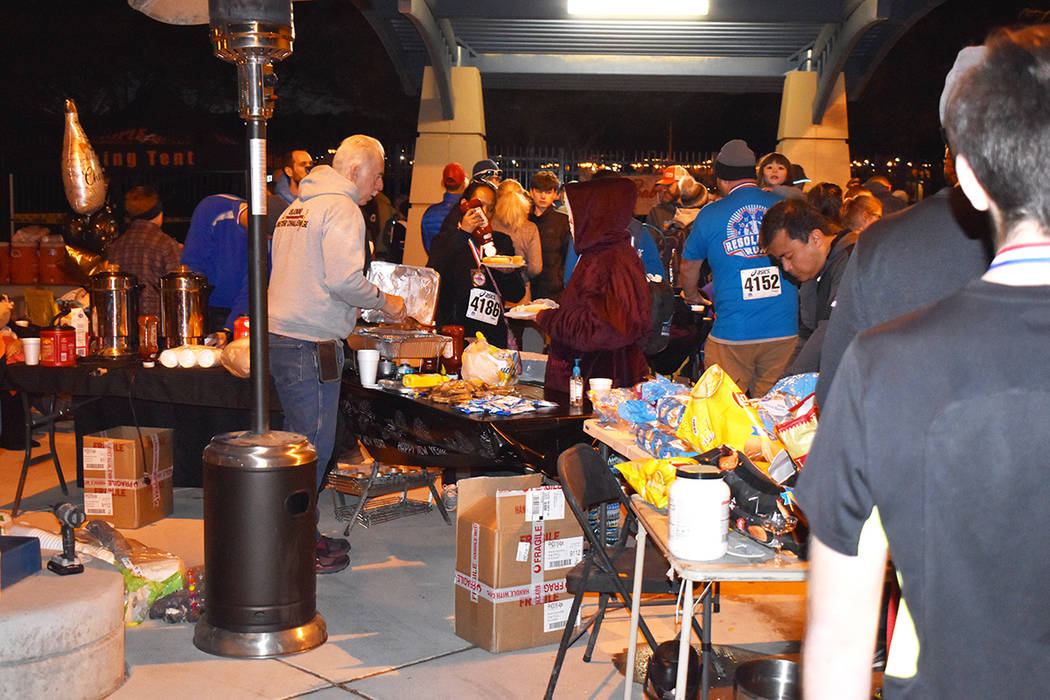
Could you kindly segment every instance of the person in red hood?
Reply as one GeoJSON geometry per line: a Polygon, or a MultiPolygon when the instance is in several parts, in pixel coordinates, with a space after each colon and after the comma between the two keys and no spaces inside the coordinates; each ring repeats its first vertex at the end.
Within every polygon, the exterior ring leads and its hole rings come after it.
{"type": "Polygon", "coordinates": [[[544,385],[550,391],[567,393],[575,358],[579,359],[583,378],[606,377],[613,379],[613,387],[631,386],[645,378],[650,371],[639,343],[651,329],[651,310],[649,292],[643,265],[631,243],[628,225],[633,213],[637,192],[635,185],[625,178],[607,178],[565,185],[565,192],[574,248],[580,258],[561,299],[559,308],[540,312],[535,321],[550,340],[544,385]]]}

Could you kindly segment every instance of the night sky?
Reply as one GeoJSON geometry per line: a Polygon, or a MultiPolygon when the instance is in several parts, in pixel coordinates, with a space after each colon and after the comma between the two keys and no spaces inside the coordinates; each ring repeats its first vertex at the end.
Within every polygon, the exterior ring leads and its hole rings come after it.
{"type": "MultiPolygon", "coordinates": [[[[0,151],[5,167],[32,167],[45,153],[49,169],[61,145],[63,99],[74,97],[89,137],[143,127],[170,140],[193,143],[201,155],[200,166],[236,165],[244,128],[236,113],[236,76],[234,67],[213,57],[205,26],[181,27],[159,23],[131,9],[124,0],[3,2],[4,26],[17,28],[4,83],[9,111],[0,130],[0,151]]],[[[667,149],[670,132],[675,150],[714,151],[729,138],[744,137],[760,152],[774,148],[780,95],[671,94],[492,90],[485,95],[489,144],[667,149]]],[[[296,38],[293,55],[276,66],[279,81],[277,110],[268,127],[272,153],[299,144],[318,152],[358,130],[378,136],[389,147],[413,142],[419,98],[404,95],[391,63],[368,25],[348,0],[316,0],[295,4],[296,38]]],[[[936,106],[943,79],[959,47],[981,41],[990,27],[1016,21],[1024,7],[1050,9],[1049,0],[949,0],[920,21],[889,53],[860,100],[849,104],[852,155],[859,158],[899,154],[909,159],[936,159],[941,151],[936,106]]]]}

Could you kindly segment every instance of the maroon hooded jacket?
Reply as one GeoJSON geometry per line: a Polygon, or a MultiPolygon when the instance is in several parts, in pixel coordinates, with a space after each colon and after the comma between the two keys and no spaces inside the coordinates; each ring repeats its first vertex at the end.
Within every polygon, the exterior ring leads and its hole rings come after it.
{"type": "Polygon", "coordinates": [[[630,386],[644,379],[649,372],[644,354],[638,345],[651,328],[651,305],[644,267],[630,241],[628,227],[637,195],[636,186],[626,178],[612,178],[565,185],[573,227],[573,244],[579,259],[561,299],[559,308],[539,313],[535,322],[550,338],[545,380],[547,390],[566,393],[575,358],[579,358],[583,378],[609,377],[615,387],[630,386]]]}

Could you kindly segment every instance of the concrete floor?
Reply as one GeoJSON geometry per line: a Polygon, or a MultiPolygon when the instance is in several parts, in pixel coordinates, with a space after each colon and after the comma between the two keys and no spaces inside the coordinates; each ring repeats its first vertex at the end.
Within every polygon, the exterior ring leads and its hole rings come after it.
{"type": "MultiPolygon", "coordinates": [[[[554,645],[496,655],[472,646],[453,633],[453,598],[454,528],[446,525],[436,511],[366,527],[355,526],[350,538],[353,545],[351,569],[317,578],[317,606],[327,623],[329,642],[301,655],[269,660],[236,660],[207,655],[192,646],[193,626],[151,620],[126,630],[127,681],[112,697],[117,699],[168,698],[347,698],[401,699],[421,691],[429,698],[541,698],[558,648],[554,645]]],[[[802,638],[805,583],[753,584],[723,584],[721,612],[714,616],[713,641],[768,651],[802,638]]],[[[583,664],[584,639],[569,650],[558,684],[556,698],[622,698],[624,677],[612,661],[626,649],[629,614],[621,608],[611,611],[601,629],[592,662],[583,664]]],[[[203,562],[202,489],[176,488],[174,515],[124,535],[180,555],[189,567],[203,562]]],[[[57,524],[47,507],[63,499],[51,463],[31,467],[20,521],[57,531],[57,524]]],[[[23,453],[0,450],[0,510],[11,511],[23,453]]],[[[672,605],[642,609],[657,640],[671,639],[676,629],[672,605]]],[[[81,491],[75,487],[74,435],[66,433],[58,435],[60,456],[74,503],[81,503],[81,491]]],[[[329,535],[341,535],[342,525],[334,517],[332,495],[327,491],[321,499],[321,529],[329,535]]],[[[731,698],[731,688],[714,691],[712,698],[731,698]]],[[[597,603],[589,599],[582,612],[585,618],[597,603]]],[[[633,698],[643,697],[641,685],[634,685],[633,698]]],[[[32,585],[32,578],[15,585],[32,585]]]]}

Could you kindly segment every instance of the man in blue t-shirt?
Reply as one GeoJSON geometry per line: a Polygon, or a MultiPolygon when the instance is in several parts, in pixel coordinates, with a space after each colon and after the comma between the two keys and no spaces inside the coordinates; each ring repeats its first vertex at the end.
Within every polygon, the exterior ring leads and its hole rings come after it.
{"type": "Polygon", "coordinates": [[[248,313],[248,279],[247,238],[248,206],[244,199],[226,194],[207,196],[198,204],[192,215],[180,263],[190,267],[193,271],[204,274],[213,288],[209,296],[207,331],[212,332],[233,327],[233,322],[239,315],[248,313]]]}
{"type": "Polygon", "coordinates": [[[760,189],[755,182],[756,157],[743,139],[726,142],[719,153],[714,168],[717,185],[724,198],[705,207],[697,216],[682,253],[681,272],[683,296],[692,303],[703,303],[698,290],[699,274],[703,260],[708,260],[712,272],[716,318],[705,348],[705,367],[716,363],[751,397],[761,397],[772,387],[790,360],[796,342],[798,304],[797,287],[785,278],[759,245],[759,234],[762,217],[781,197],[760,189]]]}
{"type": "Polygon", "coordinates": [[[455,161],[446,165],[442,172],[442,183],[445,193],[441,202],[433,204],[426,209],[421,220],[421,236],[424,250],[429,253],[431,243],[439,232],[446,216],[459,201],[466,186],[466,174],[462,166],[455,161]]]}

